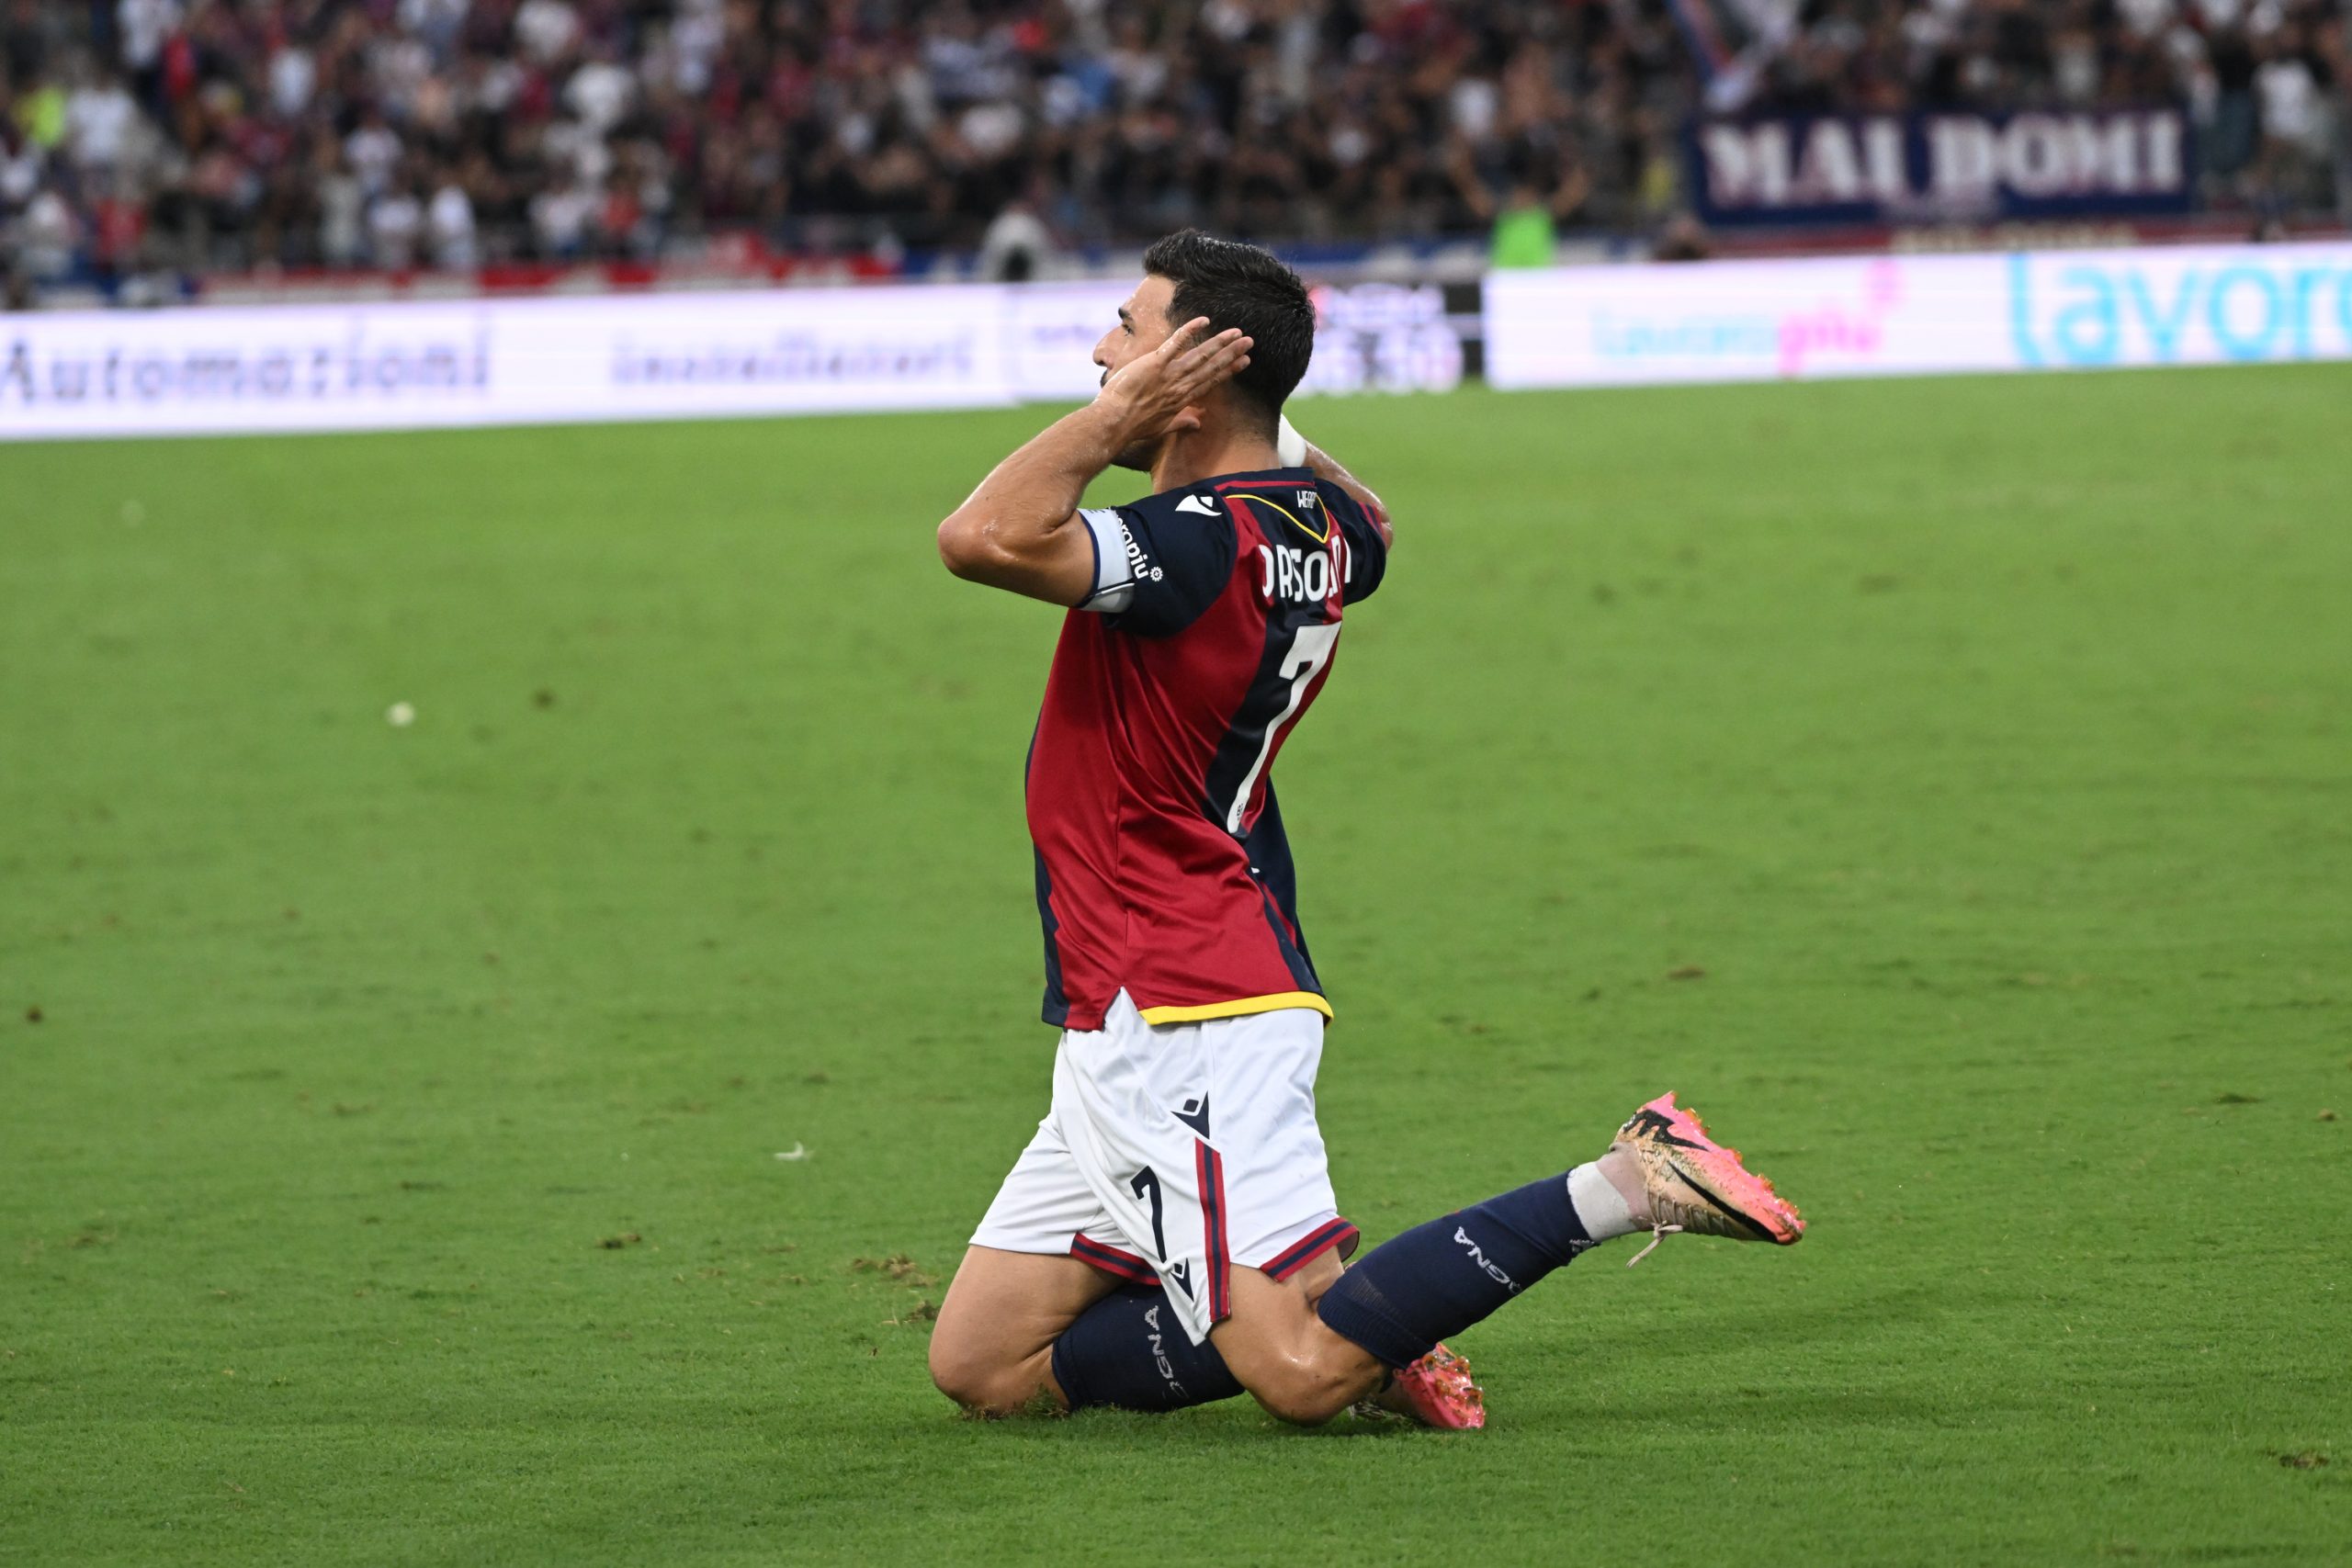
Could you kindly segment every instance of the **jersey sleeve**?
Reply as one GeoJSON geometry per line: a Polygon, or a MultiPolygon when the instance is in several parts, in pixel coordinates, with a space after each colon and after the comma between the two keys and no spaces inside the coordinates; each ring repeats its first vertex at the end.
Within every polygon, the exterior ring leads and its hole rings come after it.
{"type": "Polygon", "coordinates": [[[1095,549],[1094,591],[1077,608],[1105,614],[1114,628],[1145,637],[1164,637],[1182,632],[1202,615],[1230,581],[1238,548],[1234,524],[1220,506],[1199,511],[1181,509],[1188,496],[1151,499],[1123,507],[1080,510],[1095,549]]]}
{"type": "Polygon", "coordinates": [[[1346,544],[1346,570],[1342,586],[1342,603],[1351,604],[1369,597],[1376,591],[1385,576],[1387,547],[1378,528],[1359,504],[1336,487],[1326,486],[1328,513],[1335,519],[1346,544]]]}

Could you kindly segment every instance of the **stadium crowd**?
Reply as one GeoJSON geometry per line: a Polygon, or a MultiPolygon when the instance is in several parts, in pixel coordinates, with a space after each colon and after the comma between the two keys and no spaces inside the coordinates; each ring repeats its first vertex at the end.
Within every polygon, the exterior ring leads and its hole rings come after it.
{"type": "Polygon", "coordinates": [[[1561,221],[1627,230],[1663,223],[1679,204],[1677,132],[1694,108],[1892,110],[1913,107],[2188,104],[2199,126],[2206,198],[2218,206],[2308,209],[2339,204],[2352,84],[2344,0],[101,0],[82,6],[0,0],[0,238],[18,273],[105,276],[132,267],[472,267],[488,259],[655,258],[730,232],[797,252],[1131,241],[1193,221],[1262,238],[1331,239],[1481,232],[1499,208],[1539,206],[1561,221]]]}

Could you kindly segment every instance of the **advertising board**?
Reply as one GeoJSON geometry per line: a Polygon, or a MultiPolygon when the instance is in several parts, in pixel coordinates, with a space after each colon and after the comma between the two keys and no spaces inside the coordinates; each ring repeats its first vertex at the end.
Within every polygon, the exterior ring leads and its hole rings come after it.
{"type": "MultiPolygon", "coordinates": [[[[0,439],[388,429],[955,408],[1086,400],[1100,384],[1091,354],[1134,284],[1119,281],[1019,286],[872,287],[679,294],[40,313],[0,317],[0,439]]],[[[1461,378],[1462,349],[1436,288],[1369,284],[1316,290],[1322,332],[1306,393],[1445,389],[1461,378]]]]}
{"type": "Polygon", "coordinates": [[[1008,350],[1020,399],[1034,401],[1081,401],[1091,398],[1098,389],[1102,373],[1090,357],[1099,339],[1117,322],[1117,310],[1136,287],[1132,280],[1029,284],[1005,289],[1008,350]]]}
{"type": "Polygon", "coordinates": [[[2019,369],[2258,363],[2352,357],[2352,243],[2028,254],[1998,258],[2007,340],[2019,369]]]}
{"type": "MultiPolygon", "coordinates": [[[[1318,316],[1315,355],[1298,391],[1301,396],[1452,389],[1463,378],[1463,346],[1438,285],[1363,282],[1351,285],[1319,285],[1311,289],[1318,316]]],[[[1019,395],[1025,400],[1077,400],[1091,397],[1099,386],[1100,372],[1090,361],[1096,342],[1116,321],[1116,310],[1134,288],[1132,281],[1035,284],[1007,290],[1008,353],[1019,395]]]]}
{"type": "Polygon", "coordinates": [[[714,294],[33,314],[0,317],[0,438],[433,427],[479,424],[677,418],[1004,404],[1016,396],[1004,349],[1000,288],[933,288],[888,290],[818,289],[714,294]]]}
{"type": "Polygon", "coordinates": [[[1498,388],[1524,388],[2257,362],[2352,357],[2352,243],[1707,263],[1496,273],[1486,281],[1486,376],[1498,388]]]}
{"type": "Polygon", "coordinates": [[[1313,290],[1317,314],[1317,350],[1299,390],[1302,395],[1451,390],[1461,383],[1464,359],[1463,341],[1446,309],[1444,291],[1439,285],[1367,281],[1347,286],[1318,286],[1313,290]]]}
{"type": "MultiPolygon", "coordinates": [[[[1119,281],[1067,285],[869,288],[676,295],[34,314],[0,317],[0,439],[417,428],[998,406],[1087,399],[1100,379],[1090,355],[1130,287],[1119,281]]],[[[1496,272],[1483,284],[1483,365],[1487,380],[1501,389],[2352,358],[2352,243],[1599,266],[1496,272]]],[[[1448,389],[1464,375],[1464,332],[1433,286],[1361,284],[1317,289],[1319,346],[1301,394],[1448,389]]]]}

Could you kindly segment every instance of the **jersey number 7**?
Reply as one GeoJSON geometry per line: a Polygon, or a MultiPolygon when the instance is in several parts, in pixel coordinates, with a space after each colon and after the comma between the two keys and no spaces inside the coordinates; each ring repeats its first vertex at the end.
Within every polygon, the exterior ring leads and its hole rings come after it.
{"type": "Polygon", "coordinates": [[[1284,727],[1295,717],[1304,702],[1306,690],[1330,659],[1341,626],[1335,622],[1303,625],[1296,629],[1290,648],[1277,670],[1278,677],[1288,682],[1287,700],[1279,714],[1268,724],[1257,755],[1235,793],[1224,824],[1227,831],[1238,836],[1250,799],[1284,727]]]}

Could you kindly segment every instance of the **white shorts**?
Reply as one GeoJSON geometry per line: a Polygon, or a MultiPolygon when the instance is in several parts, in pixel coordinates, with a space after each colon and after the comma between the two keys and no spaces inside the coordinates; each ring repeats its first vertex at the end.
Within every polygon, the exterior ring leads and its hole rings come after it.
{"type": "Polygon", "coordinates": [[[1234,1263],[1284,1279],[1327,1249],[1354,1250],[1359,1232],[1338,1213],[1313,1098],[1325,1019],[1313,1010],[1292,1009],[1174,1025],[1148,1025],[1122,990],[1097,1032],[1065,1031],[1057,1053],[1051,1106],[971,1238],[972,1244],[1008,1251],[1070,1255],[1125,1280],[1161,1283],[1195,1344],[1229,1313],[1229,1269],[1234,1263]]]}

